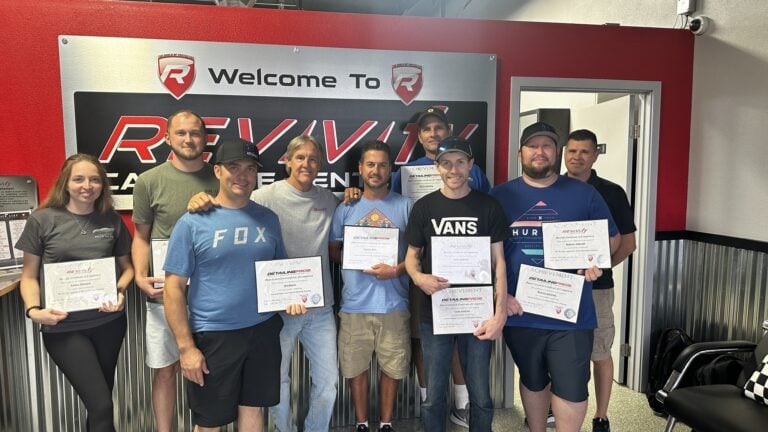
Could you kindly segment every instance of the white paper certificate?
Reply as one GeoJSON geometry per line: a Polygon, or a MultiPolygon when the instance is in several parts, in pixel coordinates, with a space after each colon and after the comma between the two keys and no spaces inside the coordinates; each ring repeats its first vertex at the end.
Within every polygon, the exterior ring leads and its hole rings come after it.
{"type": "Polygon", "coordinates": [[[611,259],[608,229],[608,221],[604,219],[597,220],[542,223],[543,244],[544,252],[544,266],[551,269],[582,269],[589,268],[595,265],[601,268],[611,268],[611,259]]]}
{"type": "Polygon", "coordinates": [[[525,313],[530,313],[573,323],[577,321],[581,296],[584,282],[584,277],[580,275],[521,264],[515,297],[521,305],[525,313]]]}
{"type": "Polygon", "coordinates": [[[485,321],[493,317],[493,286],[471,286],[469,287],[452,287],[438,291],[431,295],[433,320],[433,334],[448,334],[473,333],[485,321]]]}
{"type": "Polygon", "coordinates": [[[490,236],[473,237],[447,236],[431,237],[432,274],[448,279],[450,284],[492,284],[491,265],[491,257],[490,236]]]}
{"type": "MultiPolygon", "coordinates": [[[[151,259],[152,275],[155,277],[164,279],[165,275],[163,268],[168,246],[168,239],[151,239],[151,259]]],[[[153,287],[159,288],[164,286],[164,282],[155,282],[153,287]]]]}
{"type": "Polygon", "coordinates": [[[413,204],[419,199],[428,194],[437,190],[442,187],[443,183],[438,171],[434,163],[429,165],[411,166],[403,166],[400,168],[401,178],[401,183],[402,195],[409,198],[413,204]]]}
{"type": "Polygon", "coordinates": [[[289,304],[302,304],[307,308],[324,306],[322,268],[322,261],[320,256],[295,258],[255,262],[258,305],[258,311],[261,313],[273,311],[284,311],[289,304]]]}
{"type": "Polygon", "coordinates": [[[44,281],[45,307],[68,312],[99,308],[104,303],[117,301],[116,272],[116,265],[114,256],[98,259],[44,264],[44,281]]]}
{"type": "Polygon", "coordinates": [[[382,263],[392,266],[398,265],[398,254],[399,228],[394,228],[355,226],[349,225],[344,227],[344,235],[342,265],[343,270],[360,270],[369,269],[374,265],[382,263]]]}

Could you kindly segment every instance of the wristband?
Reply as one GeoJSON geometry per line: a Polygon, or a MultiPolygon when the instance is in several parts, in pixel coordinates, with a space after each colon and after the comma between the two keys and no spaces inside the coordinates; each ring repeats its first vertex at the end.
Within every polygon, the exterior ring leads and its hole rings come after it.
{"type": "Polygon", "coordinates": [[[30,307],[26,309],[25,314],[26,317],[31,319],[30,314],[31,311],[37,309],[37,310],[41,310],[43,308],[39,305],[33,305],[35,306],[30,306],[30,307]]]}

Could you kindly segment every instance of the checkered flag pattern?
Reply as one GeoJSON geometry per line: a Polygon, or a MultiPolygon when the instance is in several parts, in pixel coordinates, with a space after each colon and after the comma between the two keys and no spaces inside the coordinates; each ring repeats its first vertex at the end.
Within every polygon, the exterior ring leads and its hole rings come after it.
{"type": "Polygon", "coordinates": [[[762,365],[754,372],[746,383],[744,389],[745,396],[749,398],[765,405],[768,405],[768,354],[762,359],[762,365]]]}

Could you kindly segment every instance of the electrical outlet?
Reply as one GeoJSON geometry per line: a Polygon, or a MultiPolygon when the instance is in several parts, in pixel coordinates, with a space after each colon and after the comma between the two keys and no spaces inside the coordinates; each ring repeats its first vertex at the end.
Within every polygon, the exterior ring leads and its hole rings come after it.
{"type": "Polygon", "coordinates": [[[696,9],[696,0],[677,0],[677,15],[683,15],[690,16],[696,9]]]}

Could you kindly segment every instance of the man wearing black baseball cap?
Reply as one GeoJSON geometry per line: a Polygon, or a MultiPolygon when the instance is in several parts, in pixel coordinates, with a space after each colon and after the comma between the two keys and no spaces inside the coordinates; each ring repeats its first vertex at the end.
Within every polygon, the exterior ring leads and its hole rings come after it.
{"type": "Polygon", "coordinates": [[[263,408],[279,403],[281,351],[279,336],[283,321],[275,312],[259,313],[258,306],[254,261],[287,258],[278,217],[272,211],[251,201],[250,196],[256,185],[257,174],[260,163],[258,150],[253,143],[240,139],[222,141],[217,151],[214,172],[219,181],[218,205],[203,213],[187,213],[179,219],[170,237],[165,264],[165,306],[166,318],[179,346],[182,375],[189,380],[187,395],[194,422],[201,431],[215,430],[236,420],[240,429],[259,431],[263,429],[263,408]]]}
{"type": "MultiPolygon", "coordinates": [[[[418,138],[425,152],[425,156],[409,162],[404,166],[419,166],[434,165],[438,150],[438,144],[443,140],[451,136],[451,126],[445,113],[446,107],[432,106],[420,113],[415,122],[418,128],[418,138]]],[[[468,396],[466,387],[456,353],[454,353],[454,363],[453,372],[454,386],[453,390],[455,406],[451,409],[450,418],[452,423],[468,428],[467,417],[468,396]]],[[[420,379],[422,400],[426,399],[427,383],[421,378],[425,375],[419,340],[418,322],[419,298],[411,295],[411,314],[413,345],[413,357],[420,379]]],[[[478,166],[473,164],[468,175],[468,184],[470,188],[487,193],[490,189],[490,184],[486,176],[478,166]]],[[[391,190],[397,193],[402,194],[402,173],[398,170],[391,175],[391,190]]]]}
{"type": "MultiPolygon", "coordinates": [[[[560,431],[579,431],[586,415],[590,361],[596,317],[591,292],[591,283],[602,274],[601,269],[594,267],[578,271],[585,276],[576,323],[525,313],[519,316],[509,315],[504,332],[505,341],[520,372],[520,392],[530,431],[545,432],[550,403],[560,431]]],[[[538,121],[523,130],[518,153],[523,172],[522,176],[495,187],[490,193],[502,204],[511,236],[504,242],[510,309],[520,303],[512,303],[517,291],[517,283],[521,265],[543,267],[543,243],[541,229],[542,222],[608,219],[611,251],[618,247],[620,236],[605,202],[594,188],[578,180],[559,175],[557,170],[558,136],[553,127],[538,121]]]]}
{"type": "Polygon", "coordinates": [[[508,312],[504,256],[502,243],[509,235],[501,206],[494,198],[470,188],[468,181],[473,164],[473,156],[470,144],[461,137],[447,137],[436,146],[436,165],[444,185],[438,190],[428,194],[416,202],[410,214],[405,236],[408,246],[405,262],[406,268],[415,285],[421,290],[420,327],[422,349],[427,370],[428,391],[426,400],[422,406],[423,430],[439,432],[446,430],[447,404],[446,395],[454,345],[457,345],[471,401],[468,423],[471,431],[490,432],[493,414],[489,383],[489,364],[493,340],[500,337],[508,312]],[[432,295],[451,286],[451,281],[432,272],[432,238],[445,236],[490,237],[490,268],[496,280],[489,278],[494,287],[495,311],[493,317],[479,324],[474,333],[442,334],[433,322],[432,295]]]}

